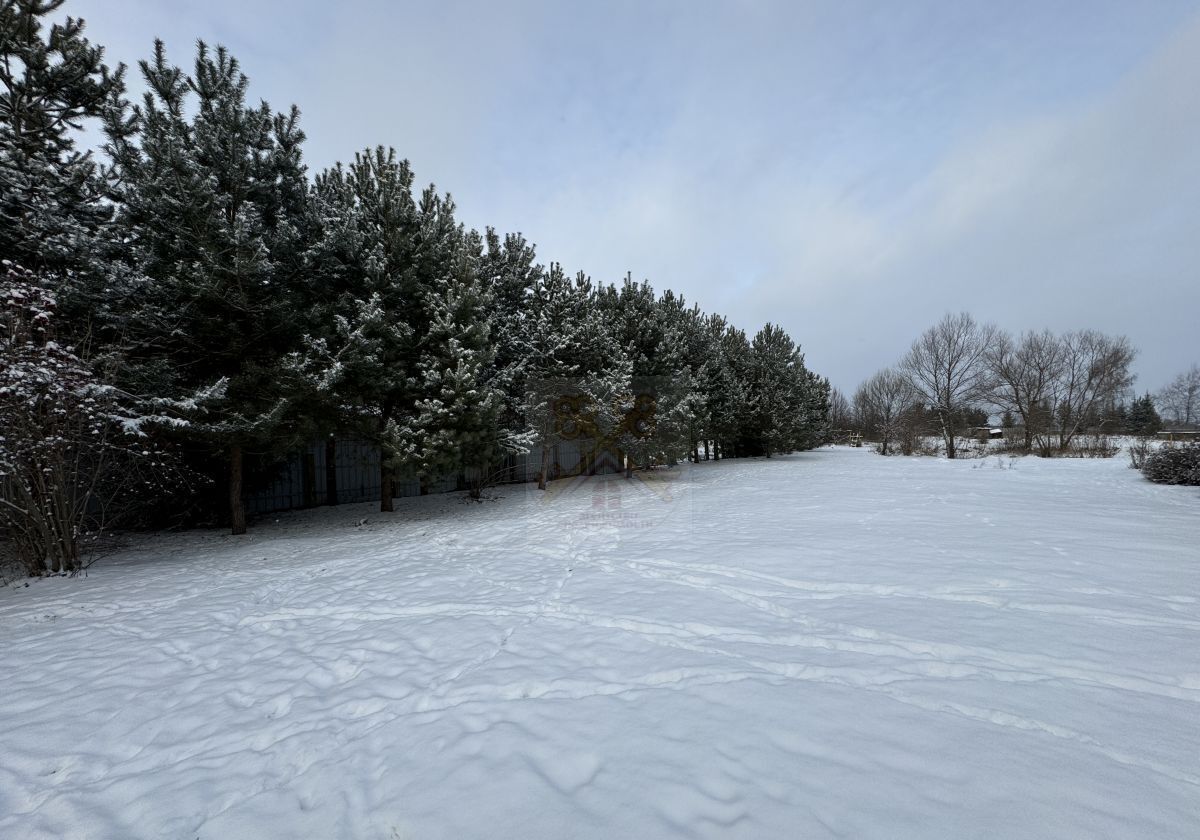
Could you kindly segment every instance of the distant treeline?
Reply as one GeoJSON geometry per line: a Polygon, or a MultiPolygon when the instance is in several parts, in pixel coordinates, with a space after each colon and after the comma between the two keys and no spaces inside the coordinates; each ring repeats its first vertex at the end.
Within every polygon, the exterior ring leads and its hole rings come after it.
{"type": "MultiPolygon", "coordinates": [[[[978,323],[969,313],[949,314],[919,337],[896,366],[879,371],[861,384],[850,401],[835,391],[831,396],[832,424],[861,431],[878,441],[884,455],[897,443],[901,452],[911,452],[922,436],[931,433],[941,437],[943,450],[952,459],[956,453],[956,438],[996,416],[1016,439],[1009,442],[1013,448],[1048,455],[1069,451],[1081,432],[1153,434],[1163,427],[1153,396],[1133,397],[1131,365],[1137,353],[1127,338],[1084,329],[1059,335],[1046,330],[1024,332],[1016,337],[990,324],[978,323]]],[[[1177,423],[1191,423],[1200,389],[1200,375],[1192,375],[1194,386],[1185,373],[1159,395],[1159,402],[1169,407],[1177,423]]]]}

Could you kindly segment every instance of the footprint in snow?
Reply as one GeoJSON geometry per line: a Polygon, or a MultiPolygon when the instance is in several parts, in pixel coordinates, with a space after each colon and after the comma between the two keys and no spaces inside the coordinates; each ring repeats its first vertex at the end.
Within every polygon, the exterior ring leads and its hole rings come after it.
{"type": "Polygon", "coordinates": [[[523,757],[533,770],[554,788],[564,795],[571,795],[592,782],[602,767],[602,763],[596,755],[588,752],[570,752],[552,751],[548,749],[535,749],[524,752],[523,757]]]}

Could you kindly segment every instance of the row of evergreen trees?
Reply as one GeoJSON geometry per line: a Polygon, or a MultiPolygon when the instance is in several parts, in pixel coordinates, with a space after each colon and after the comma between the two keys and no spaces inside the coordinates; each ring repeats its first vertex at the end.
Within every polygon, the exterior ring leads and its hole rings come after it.
{"type": "Polygon", "coordinates": [[[450,195],[418,186],[410,164],[381,146],[309,178],[297,108],[281,113],[249,100],[247,79],[227,50],[199,44],[192,72],[171,63],[161,42],[140,66],[147,90],[136,104],[126,98],[125,67],[110,71],[76,19],[45,27],[63,0],[1,0],[0,252],[54,293],[53,325],[39,340],[83,359],[107,387],[76,398],[121,402],[120,429],[169,444],[203,470],[220,461],[232,529],[243,532],[243,459],[281,453],[313,439],[340,436],[370,440],[383,451],[382,509],[390,509],[394,476],[430,478],[458,470],[485,478],[505,453],[551,446],[564,433],[563,401],[639,465],[708,454],[731,456],[785,452],[817,445],[825,431],[829,384],[806,369],[801,351],[784,331],[770,323],[753,337],[669,291],[658,294],[645,282],[595,286],[586,275],[539,264],[533,246],[522,235],[470,230],[458,218],[450,195]],[[90,118],[103,125],[104,144],[96,154],[77,149],[79,127],[90,118]]]}

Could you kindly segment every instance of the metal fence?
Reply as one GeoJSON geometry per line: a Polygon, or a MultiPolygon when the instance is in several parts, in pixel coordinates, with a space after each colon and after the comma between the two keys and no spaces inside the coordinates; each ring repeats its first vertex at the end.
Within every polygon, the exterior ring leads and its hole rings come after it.
{"type": "MultiPolygon", "coordinates": [[[[247,514],[260,514],[325,505],[328,501],[327,470],[327,447],[325,441],[313,441],[307,448],[291,454],[268,475],[258,477],[256,489],[248,492],[245,501],[247,514]]],[[[340,440],[334,444],[334,471],[338,504],[376,500],[380,498],[380,453],[378,447],[364,441],[340,440]]],[[[617,473],[622,468],[619,452],[596,451],[592,440],[572,440],[559,443],[551,449],[551,479],[587,471],[602,474],[617,473]]],[[[541,468],[541,449],[536,447],[528,453],[510,455],[495,467],[493,484],[522,483],[536,480],[541,468]]],[[[466,473],[448,474],[428,483],[427,493],[443,493],[469,487],[473,476],[466,473]]],[[[422,495],[421,482],[415,479],[400,479],[393,483],[395,498],[422,495]]]]}

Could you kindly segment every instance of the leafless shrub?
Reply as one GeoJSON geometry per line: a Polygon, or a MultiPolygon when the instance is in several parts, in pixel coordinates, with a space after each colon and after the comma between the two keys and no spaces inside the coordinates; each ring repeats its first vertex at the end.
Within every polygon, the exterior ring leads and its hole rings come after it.
{"type": "Polygon", "coordinates": [[[940,438],[929,435],[916,435],[911,442],[910,451],[905,454],[933,457],[940,456],[944,453],[944,443],[940,438]]]}
{"type": "Polygon", "coordinates": [[[973,438],[967,438],[956,445],[956,457],[961,458],[985,458],[995,453],[995,451],[988,441],[983,441],[973,438]]]}
{"type": "Polygon", "coordinates": [[[1042,457],[1087,458],[1112,458],[1120,451],[1120,447],[1109,436],[1102,434],[1094,435],[1081,435],[1074,437],[1066,446],[1057,446],[1052,440],[1043,448],[1038,448],[1038,455],[1042,457]]]}
{"type": "Polygon", "coordinates": [[[102,382],[85,361],[53,340],[54,298],[28,271],[6,264],[3,309],[0,313],[0,530],[25,571],[32,575],[79,572],[103,531],[136,507],[136,502],[163,474],[167,460],[139,429],[145,418],[134,413],[134,400],[102,382]]]}
{"type": "Polygon", "coordinates": [[[1151,446],[1150,442],[1144,439],[1136,439],[1128,445],[1128,450],[1132,468],[1141,470],[1150,454],[1154,451],[1155,447],[1151,446]]]}
{"type": "Polygon", "coordinates": [[[1014,455],[1022,455],[1029,454],[1030,448],[1026,446],[1024,439],[1020,436],[1007,437],[993,444],[993,452],[997,454],[1014,455]]]}

